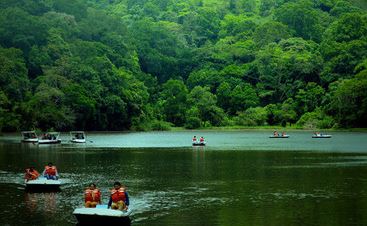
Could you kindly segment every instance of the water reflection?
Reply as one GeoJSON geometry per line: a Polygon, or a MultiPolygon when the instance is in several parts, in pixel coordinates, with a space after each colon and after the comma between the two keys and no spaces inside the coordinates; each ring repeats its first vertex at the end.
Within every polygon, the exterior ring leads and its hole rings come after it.
{"type": "Polygon", "coordinates": [[[57,195],[59,195],[55,192],[37,193],[28,192],[25,192],[24,198],[25,202],[25,206],[28,211],[31,215],[37,213],[35,212],[40,212],[49,217],[52,217],[57,211],[57,195]]]}

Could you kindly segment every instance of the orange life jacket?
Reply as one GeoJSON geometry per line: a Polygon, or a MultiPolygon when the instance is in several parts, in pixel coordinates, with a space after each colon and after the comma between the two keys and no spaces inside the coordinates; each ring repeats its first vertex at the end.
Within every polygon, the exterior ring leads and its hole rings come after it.
{"type": "Polygon", "coordinates": [[[30,171],[30,169],[26,169],[26,172],[25,179],[32,180],[34,180],[38,178],[39,176],[39,174],[36,170],[30,171]]]}
{"type": "Polygon", "coordinates": [[[124,201],[124,202],[126,201],[126,197],[125,192],[123,188],[121,188],[117,190],[116,189],[112,189],[111,192],[111,197],[113,202],[124,201]]]}
{"type": "Polygon", "coordinates": [[[45,174],[52,175],[50,176],[55,176],[57,171],[56,167],[54,166],[51,167],[47,165],[46,167],[45,165],[45,174]]]}
{"type": "Polygon", "coordinates": [[[89,201],[94,202],[100,202],[101,194],[99,190],[100,189],[93,189],[95,190],[87,189],[86,189],[85,193],[84,197],[85,195],[85,202],[89,201]]]}

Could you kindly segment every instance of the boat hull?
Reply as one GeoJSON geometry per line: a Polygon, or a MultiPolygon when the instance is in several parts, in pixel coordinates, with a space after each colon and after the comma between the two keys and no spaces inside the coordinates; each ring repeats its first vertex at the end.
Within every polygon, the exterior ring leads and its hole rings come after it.
{"type": "Polygon", "coordinates": [[[129,216],[132,212],[130,208],[128,211],[121,211],[117,210],[107,209],[107,205],[97,205],[97,207],[95,208],[78,208],[74,210],[73,214],[76,218],[78,222],[78,225],[130,225],[131,221],[129,217],[129,216]]]}
{"type": "Polygon", "coordinates": [[[269,136],[269,138],[288,138],[291,136],[287,135],[283,135],[285,136],[269,136]]]}
{"type": "Polygon", "coordinates": [[[84,139],[72,139],[71,142],[74,143],[86,143],[86,140],[84,139]]]}
{"type": "Polygon", "coordinates": [[[62,181],[60,180],[48,180],[45,178],[39,178],[39,179],[27,181],[25,184],[27,192],[28,191],[33,191],[35,192],[40,191],[38,192],[47,191],[59,191],[62,184],[62,181]]]}
{"type": "Polygon", "coordinates": [[[312,136],[312,138],[330,138],[333,136],[329,135],[324,135],[320,136],[312,136]]]}
{"type": "Polygon", "coordinates": [[[61,142],[60,138],[59,140],[39,140],[38,143],[41,144],[57,144],[61,143],[61,142]]]}
{"type": "Polygon", "coordinates": [[[131,225],[131,221],[129,217],[112,217],[106,216],[92,215],[74,214],[78,222],[77,226],[78,225],[124,225],[131,225]]]}
{"type": "Polygon", "coordinates": [[[25,143],[37,143],[38,142],[38,138],[33,138],[35,139],[31,138],[33,139],[22,139],[21,141],[25,143]]]}
{"type": "Polygon", "coordinates": [[[192,143],[193,146],[205,146],[207,144],[205,143],[192,143]]]}

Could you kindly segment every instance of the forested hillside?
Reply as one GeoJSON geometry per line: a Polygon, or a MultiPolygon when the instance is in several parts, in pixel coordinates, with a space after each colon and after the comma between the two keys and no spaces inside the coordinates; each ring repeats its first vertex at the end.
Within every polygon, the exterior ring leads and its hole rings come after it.
{"type": "Polygon", "coordinates": [[[296,125],[306,128],[320,128],[367,127],[367,7],[364,1],[352,0],[72,0],[0,0],[0,131],[13,131],[29,129],[56,130],[136,130],[167,129],[170,125],[191,128],[218,126],[296,125]]]}

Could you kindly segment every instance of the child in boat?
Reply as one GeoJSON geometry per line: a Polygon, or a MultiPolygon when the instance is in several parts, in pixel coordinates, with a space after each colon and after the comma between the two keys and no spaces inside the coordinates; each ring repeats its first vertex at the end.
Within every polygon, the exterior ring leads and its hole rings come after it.
{"type": "Polygon", "coordinates": [[[43,173],[42,173],[44,177],[46,177],[49,181],[49,179],[53,180],[57,180],[59,176],[58,173],[56,166],[54,166],[51,162],[49,163],[47,164],[49,165],[46,165],[44,170],[43,173]]]}
{"type": "Polygon", "coordinates": [[[85,202],[85,207],[88,208],[95,208],[97,204],[101,204],[101,193],[99,189],[98,189],[94,183],[91,183],[87,189],[86,189],[84,194],[85,202]]]}
{"type": "Polygon", "coordinates": [[[127,210],[129,205],[129,199],[128,194],[126,191],[126,187],[122,185],[121,184],[120,182],[116,182],[114,183],[114,187],[111,191],[111,194],[110,199],[108,204],[108,208],[122,210],[127,210]]]}
{"type": "Polygon", "coordinates": [[[30,180],[34,180],[38,178],[40,174],[39,175],[38,171],[35,170],[33,166],[32,166],[28,168],[27,167],[24,178],[26,182],[30,180]]]}

